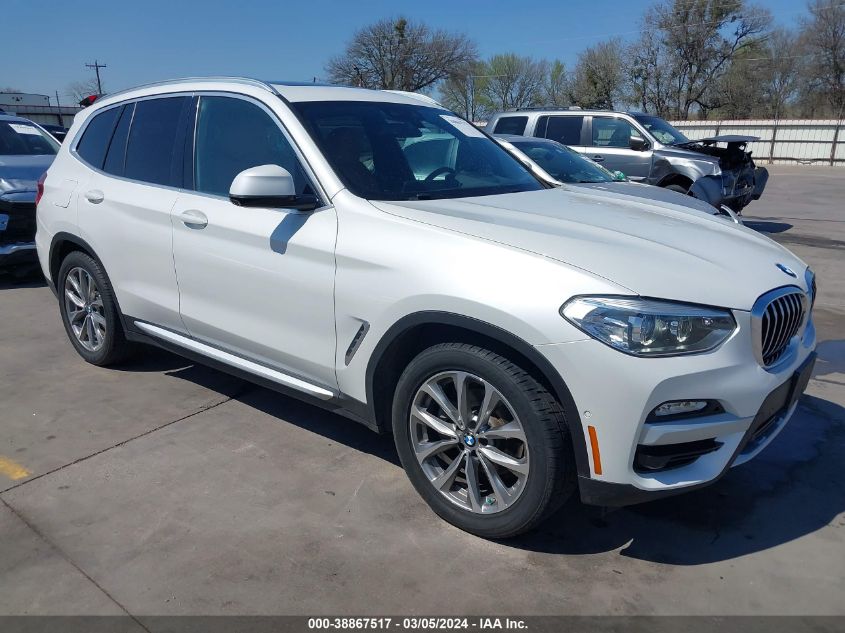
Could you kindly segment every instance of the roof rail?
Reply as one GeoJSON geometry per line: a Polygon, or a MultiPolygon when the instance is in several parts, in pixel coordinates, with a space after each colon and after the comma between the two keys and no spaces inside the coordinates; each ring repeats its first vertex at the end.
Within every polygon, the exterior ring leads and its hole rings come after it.
{"type": "Polygon", "coordinates": [[[148,83],[135,86],[102,96],[109,98],[129,92],[141,89],[175,84],[192,81],[217,81],[244,84],[262,88],[274,94],[278,94],[276,90],[267,82],[253,78],[234,76],[207,76],[203,77],[192,77],[178,78],[148,83]]]}
{"type": "Polygon", "coordinates": [[[507,110],[507,112],[528,111],[561,111],[578,110],[582,110],[581,106],[576,106],[566,106],[544,107],[540,106],[522,107],[511,108],[507,110]]]}

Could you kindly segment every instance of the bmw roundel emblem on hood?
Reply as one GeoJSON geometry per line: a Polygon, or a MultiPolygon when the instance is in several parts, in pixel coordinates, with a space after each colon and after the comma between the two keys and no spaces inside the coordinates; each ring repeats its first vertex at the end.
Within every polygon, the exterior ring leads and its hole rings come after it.
{"type": "Polygon", "coordinates": [[[776,267],[786,274],[794,278],[798,277],[797,276],[795,272],[785,265],[777,262],[776,267]]]}

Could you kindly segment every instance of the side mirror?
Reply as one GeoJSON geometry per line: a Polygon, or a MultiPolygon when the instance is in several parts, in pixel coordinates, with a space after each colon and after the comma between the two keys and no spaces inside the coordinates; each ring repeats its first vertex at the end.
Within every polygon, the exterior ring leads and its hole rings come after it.
{"type": "Polygon", "coordinates": [[[239,206],[256,207],[287,208],[308,211],[315,209],[320,202],[316,196],[308,194],[297,194],[292,175],[285,169],[277,165],[268,164],[254,167],[244,170],[237,175],[230,186],[229,197],[232,203],[239,206]]]}
{"type": "Polygon", "coordinates": [[[631,136],[629,140],[629,146],[631,150],[638,151],[645,151],[650,147],[648,142],[644,139],[640,137],[631,136]]]}

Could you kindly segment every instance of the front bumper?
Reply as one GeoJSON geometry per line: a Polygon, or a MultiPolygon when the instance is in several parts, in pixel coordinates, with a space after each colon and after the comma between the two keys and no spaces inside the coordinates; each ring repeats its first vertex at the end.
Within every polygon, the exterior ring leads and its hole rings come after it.
{"type": "Polygon", "coordinates": [[[715,482],[732,466],[746,462],[763,450],[786,425],[808,380],[816,342],[812,319],[793,348],[792,357],[774,372],[763,369],[752,357],[749,313],[735,312],[738,327],[732,337],[716,350],[705,354],[663,358],[641,358],[628,356],[594,340],[538,346],[567,383],[577,407],[585,438],[596,436],[599,464],[588,443],[589,472],[579,472],[579,489],[584,503],[609,506],[629,505],[695,489],[715,482]],[[719,406],[704,415],[694,415],[658,422],[648,416],[661,403],[678,400],[714,400],[719,406]],[[783,401],[785,383],[794,380],[793,401],[783,401]],[[799,369],[806,369],[802,375],[803,385],[793,378],[799,369]],[[681,455],[682,459],[666,460],[667,453],[681,455]]]}
{"type": "Polygon", "coordinates": [[[34,240],[36,231],[35,216],[34,192],[25,191],[6,193],[0,196],[0,267],[5,268],[31,264],[37,262],[37,257],[34,240]]]}
{"type": "Polygon", "coordinates": [[[768,181],[768,171],[761,167],[757,167],[752,170],[748,169],[740,171],[725,171],[718,175],[704,176],[695,181],[690,188],[690,194],[697,198],[705,201],[715,207],[719,208],[724,205],[735,211],[740,211],[752,201],[760,198],[768,181]]]}

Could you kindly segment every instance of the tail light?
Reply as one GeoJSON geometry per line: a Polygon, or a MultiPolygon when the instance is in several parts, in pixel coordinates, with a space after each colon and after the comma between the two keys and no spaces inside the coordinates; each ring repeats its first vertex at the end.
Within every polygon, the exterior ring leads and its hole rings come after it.
{"type": "Polygon", "coordinates": [[[44,184],[47,176],[47,172],[44,172],[39,178],[37,182],[37,191],[35,201],[36,207],[41,199],[43,195],[44,191],[44,184]]]}

